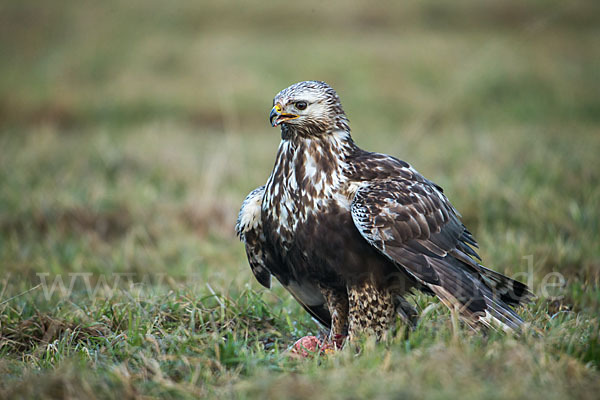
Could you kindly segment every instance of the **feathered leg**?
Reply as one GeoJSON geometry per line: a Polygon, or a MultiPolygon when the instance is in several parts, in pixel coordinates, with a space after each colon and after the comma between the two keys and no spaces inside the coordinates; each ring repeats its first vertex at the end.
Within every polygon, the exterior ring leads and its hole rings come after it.
{"type": "Polygon", "coordinates": [[[365,281],[348,287],[349,311],[349,339],[354,340],[360,333],[375,334],[378,340],[384,338],[395,320],[395,315],[396,309],[392,295],[389,290],[383,289],[378,289],[370,280],[365,281]]]}
{"type": "Polygon", "coordinates": [[[347,294],[327,288],[322,287],[321,291],[325,298],[328,306],[331,317],[331,327],[329,335],[329,341],[333,343],[336,348],[341,348],[348,333],[348,324],[349,304],[347,294]]]}

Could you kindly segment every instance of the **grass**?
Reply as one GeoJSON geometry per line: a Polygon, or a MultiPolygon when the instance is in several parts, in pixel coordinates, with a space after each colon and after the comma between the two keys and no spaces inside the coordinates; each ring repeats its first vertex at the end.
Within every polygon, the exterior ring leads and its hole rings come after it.
{"type": "Polygon", "coordinates": [[[66,1],[52,7],[8,0],[0,8],[0,237],[0,398],[191,398],[202,397],[391,398],[595,398],[600,388],[600,134],[600,70],[598,4],[587,2],[420,2],[378,8],[357,2],[317,4],[291,3],[281,7],[257,0],[243,9],[228,3],[180,3],[177,7],[156,1],[126,2],[115,1],[94,4],[66,1]],[[341,95],[359,145],[403,158],[443,187],[479,241],[485,264],[530,281],[539,299],[518,311],[531,327],[522,337],[476,333],[456,324],[440,303],[420,294],[412,299],[422,314],[418,328],[408,334],[399,323],[397,333],[385,343],[364,342],[333,355],[306,360],[291,360],[284,352],[295,339],[320,330],[280,286],[266,292],[254,281],[232,227],[245,194],[267,180],[279,138],[266,122],[273,94],[295,81],[317,78],[329,81],[341,95]]]}

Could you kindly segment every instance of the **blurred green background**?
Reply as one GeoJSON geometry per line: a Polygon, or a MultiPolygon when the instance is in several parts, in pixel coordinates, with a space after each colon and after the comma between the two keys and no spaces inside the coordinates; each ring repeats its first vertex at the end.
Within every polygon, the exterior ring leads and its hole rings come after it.
{"type": "Polygon", "coordinates": [[[599,119],[597,30],[598,6],[595,2],[530,1],[384,2],[377,5],[359,1],[303,2],[276,5],[266,1],[178,2],[173,4],[157,1],[61,1],[51,5],[9,0],[2,3],[1,30],[2,45],[1,116],[4,124],[33,125],[44,124],[71,131],[101,125],[111,127],[167,120],[189,125],[198,131],[247,131],[264,130],[264,114],[276,92],[294,82],[309,79],[327,80],[340,92],[358,132],[386,129],[400,133],[421,119],[429,123],[494,124],[595,124],[599,119]]]}
{"type": "MultiPolygon", "coordinates": [[[[173,373],[158,356],[162,380],[132,374],[131,358],[152,359],[134,340],[121,355],[89,343],[94,334],[78,335],[55,357],[48,356],[48,342],[67,339],[65,327],[104,326],[101,336],[113,343],[126,329],[131,338],[133,316],[125,326],[99,302],[112,302],[110,307],[138,308],[141,322],[183,302],[189,306],[214,292],[232,301],[251,291],[251,322],[261,297],[283,319],[303,321],[301,326],[283,325],[272,331],[256,327],[234,350],[255,346],[254,337],[280,338],[284,344],[301,334],[316,331],[316,326],[280,288],[254,296],[259,288],[247,267],[244,250],[232,231],[244,195],[268,179],[280,134],[267,121],[273,95],[294,82],[314,79],[327,81],[339,92],[359,146],[403,158],[443,188],[479,241],[485,264],[508,274],[530,271],[538,295],[546,274],[559,271],[567,282],[558,289],[559,300],[543,297],[523,314],[536,328],[550,332],[544,348],[527,353],[534,364],[547,355],[558,362],[556,369],[524,373],[510,351],[501,346],[499,363],[515,368],[515,374],[494,375],[475,361],[487,357],[489,349],[475,350],[463,360],[465,371],[499,378],[469,389],[471,394],[495,393],[517,377],[529,383],[520,386],[521,394],[532,391],[548,398],[576,392],[584,397],[593,393],[600,356],[598,337],[600,259],[600,3],[596,1],[501,1],[318,2],[109,0],[44,2],[4,0],[0,5],[0,347],[6,379],[0,388],[40,396],[19,377],[26,372],[41,375],[40,391],[52,387],[56,379],[88,394],[111,393],[115,379],[136,396],[155,393],[189,395],[239,392],[249,396],[289,386],[285,373],[298,369],[259,352],[244,355],[250,363],[266,363],[257,373],[238,369],[240,354],[231,368],[210,350],[224,343],[221,335],[186,332],[186,345],[175,350],[159,345],[161,355],[177,357],[189,351],[210,360],[207,376],[191,371],[173,373]],[[70,273],[91,273],[93,282],[116,273],[133,273],[137,280],[150,276],[141,293],[145,303],[130,304],[127,290],[114,300],[101,289],[90,298],[79,281],[73,296],[47,299],[38,290],[18,295],[40,283],[39,272],[68,278],[70,273]],[[133,375],[101,377],[87,393],[81,369],[67,366],[79,346],[96,351],[95,361],[83,361],[92,370],[123,368],[133,375]],[[258,386],[246,378],[255,373],[274,385],[258,386]],[[45,318],[60,322],[61,329],[49,333],[45,318]],[[571,383],[556,378],[574,370],[571,383]],[[567,312],[566,321],[553,318],[561,311],[567,312]]],[[[458,384],[428,389],[426,375],[398,377],[390,372],[385,385],[358,386],[359,392],[384,395],[403,392],[402,382],[420,382],[415,395],[463,395],[458,384]]],[[[323,394],[340,393],[335,369],[314,370],[323,394]]],[[[156,334],[148,325],[140,335],[182,335],[176,328],[193,317],[173,311],[176,323],[156,334]]],[[[425,352],[400,355],[393,364],[438,363],[425,352]]],[[[342,369],[348,377],[363,373],[349,358],[342,369]]],[[[217,309],[233,319],[246,317],[225,313],[217,304],[203,309],[207,317],[217,309]]],[[[464,351],[449,346],[448,358],[464,351]]]]}

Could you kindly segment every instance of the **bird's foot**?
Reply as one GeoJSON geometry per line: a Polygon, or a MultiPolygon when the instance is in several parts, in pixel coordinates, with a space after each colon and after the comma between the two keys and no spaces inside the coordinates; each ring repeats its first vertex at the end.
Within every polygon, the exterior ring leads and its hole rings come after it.
{"type": "Polygon", "coordinates": [[[347,335],[337,334],[332,334],[334,335],[330,335],[327,341],[330,345],[331,344],[334,349],[339,350],[343,348],[347,335]]]}

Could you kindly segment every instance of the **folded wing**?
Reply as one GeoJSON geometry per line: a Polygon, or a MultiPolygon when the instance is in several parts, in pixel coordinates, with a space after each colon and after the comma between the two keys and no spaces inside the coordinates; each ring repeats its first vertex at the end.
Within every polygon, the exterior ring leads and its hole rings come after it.
{"type": "Polygon", "coordinates": [[[476,241],[460,220],[457,212],[437,186],[423,178],[419,179],[387,178],[364,182],[359,187],[353,199],[351,209],[354,224],[365,239],[404,271],[414,277],[423,287],[432,291],[450,308],[457,309],[468,322],[480,322],[487,325],[495,323],[509,329],[516,329],[523,322],[507,304],[516,305],[533,295],[525,285],[484,267],[478,263],[479,257],[473,247],[477,247],[476,241]]]}

